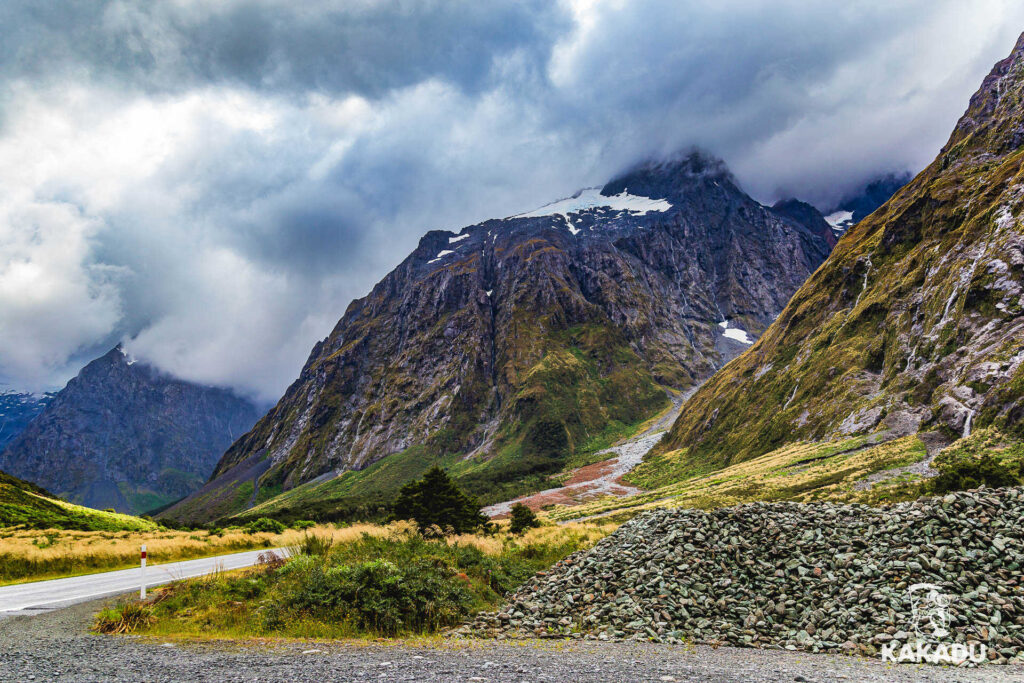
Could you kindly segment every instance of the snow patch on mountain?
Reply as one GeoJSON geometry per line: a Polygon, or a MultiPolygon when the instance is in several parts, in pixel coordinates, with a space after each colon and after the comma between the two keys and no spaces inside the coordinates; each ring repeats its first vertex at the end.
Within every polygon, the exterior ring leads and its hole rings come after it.
{"type": "Polygon", "coordinates": [[[754,343],[754,339],[750,338],[747,332],[741,329],[733,327],[731,329],[728,321],[723,321],[718,324],[723,330],[723,336],[741,343],[749,345],[754,343]]]}
{"type": "Polygon", "coordinates": [[[855,224],[852,211],[840,210],[832,213],[824,217],[826,221],[832,229],[832,230],[838,237],[844,233],[855,224]]]}
{"type": "Polygon", "coordinates": [[[645,215],[650,212],[664,212],[672,208],[672,204],[663,199],[657,199],[629,194],[627,189],[617,195],[608,196],[602,195],[600,188],[585,188],[571,197],[554,202],[527,213],[515,215],[511,218],[528,218],[555,215],[561,215],[568,221],[568,215],[599,209],[608,209],[618,211],[627,211],[635,215],[645,215]]]}
{"type": "Polygon", "coordinates": [[[441,250],[434,259],[432,259],[427,263],[433,263],[448,255],[449,255],[455,252],[451,250],[441,250]]]}

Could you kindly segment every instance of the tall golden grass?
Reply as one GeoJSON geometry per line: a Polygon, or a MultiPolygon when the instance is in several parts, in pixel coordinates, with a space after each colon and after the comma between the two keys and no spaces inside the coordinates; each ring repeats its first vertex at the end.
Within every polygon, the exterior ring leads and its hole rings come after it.
{"type": "MultiPolygon", "coordinates": [[[[288,529],[282,533],[249,533],[239,528],[227,528],[223,532],[158,530],[151,531],[109,532],[53,530],[0,530],[0,585],[138,566],[140,545],[146,544],[150,565],[264,548],[296,546],[307,533],[329,538],[338,543],[354,540],[365,534],[377,536],[399,535],[413,532],[414,526],[406,522],[396,522],[388,525],[358,524],[341,527],[322,525],[303,530],[288,529]]],[[[582,540],[594,542],[614,531],[616,524],[576,524],[546,526],[529,530],[519,540],[524,543],[555,541],[570,534],[578,535],[582,540]]],[[[507,535],[465,534],[448,538],[448,542],[476,546],[486,554],[501,553],[507,535]]]]}
{"type": "Polygon", "coordinates": [[[140,546],[146,544],[149,564],[157,564],[255,549],[294,545],[307,533],[329,536],[338,541],[355,538],[364,533],[379,534],[388,533],[388,528],[369,524],[360,524],[342,528],[326,525],[304,530],[289,529],[280,534],[266,533],[251,534],[240,528],[229,528],[222,532],[165,530],[118,532],[51,530],[0,530],[0,583],[9,583],[138,566],[140,546]]]}

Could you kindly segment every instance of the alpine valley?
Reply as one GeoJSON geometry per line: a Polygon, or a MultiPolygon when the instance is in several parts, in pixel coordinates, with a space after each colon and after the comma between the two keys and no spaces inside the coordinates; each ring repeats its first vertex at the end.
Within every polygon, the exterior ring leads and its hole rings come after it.
{"type": "Polygon", "coordinates": [[[226,452],[208,485],[164,514],[191,522],[239,514],[251,506],[277,497],[307,514],[385,505],[401,485],[438,463],[487,503],[546,487],[551,474],[598,459],[594,454],[670,406],[669,395],[693,389],[752,343],[778,315],[792,294],[825,259],[835,242],[834,230],[813,207],[794,201],[767,208],[744,194],[722,162],[695,152],[664,161],[643,163],[605,185],[520,215],[488,221],[455,232],[429,231],[414,251],[364,298],[352,302],[332,333],[314,347],[300,375],[276,406],[226,452]]]}
{"type": "Polygon", "coordinates": [[[120,512],[143,513],[180,499],[200,487],[231,440],[251,427],[258,417],[258,410],[252,403],[227,390],[194,384],[170,377],[143,362],[134,362],[119,346],[85,366],[0,453],[0,470],[55,492],[69,501],[94,508],[112,508],[120,512]]]}

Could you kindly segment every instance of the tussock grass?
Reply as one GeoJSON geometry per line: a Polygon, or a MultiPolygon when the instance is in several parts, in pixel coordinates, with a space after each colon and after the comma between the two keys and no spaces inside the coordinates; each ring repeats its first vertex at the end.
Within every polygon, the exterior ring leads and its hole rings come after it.
{"type": "Polygon", "coordinates": [[[157,564],[262,548],[294,546],[300,544],[305,534],[310,533],[336,543],[359,538],[362,534],[381,535],[388,533],[386,528],[369,524],[357,524],[341,528],[325,525],[305,530],[288,529],[281,533],[248,533],[244,528],[230,528],[219,530],[180,531],[161,529],[115,532],[102,531],[32,530],[0,529],[0,584],[37,580],[138,566],[140,545],[146,544],[150,564],[157,564]]]}
{"type": "Polygon", "coordinates": [[[650,457],[625,478],[632,482],[652,489],[630,498],[606,497],[581,506],[571,507],[559,506],[547,512],[550,519],[563,520],[613,513],[616,522],[655,507],[687,507],[708,509],[736,505],[748,502],[785,500],[803,502],[826,500],[846,502],[885,502],[884,487],[858,491],[855,482],[872,473],[917,462],[926,457],[926,447],[915,435],[871,446],[863,436],[835,442],[790,444],[762,456],[705,474],[691,474],[685,451],[672,451],[650,457]]]}
{"type": "MultiPolygon", "coordinates": [[[[303,529],[288,529],[281,533],[249,533],[243,528],[185,531],[160,529],[144,532],[91,532],[59,530],[22,530],[0,529],[0,585],[134,567],[138,565],[140,545],[146,544],[150,565],[270,547],[299,548],[312,536],[322,544],[338,545],[351,542],[367,535],[380,537],[408,532],[414,526],[404,521],[384,526],[366,523],[343,526],[319,525],[303,529]]],[[[447,538],[449,543],[476,547],[486,553],[498,553],[503,545],[499,538],[479,535],[464,535],[447,538]]],[[[569,525],[566,530],[579,536],[581,542],[595,542],[616,528],[613,524],[599,525],[569,525]]],[[[552,526],[532,530],[523,536],[522,543],[550,543],[562,533],[552,526]]]]}

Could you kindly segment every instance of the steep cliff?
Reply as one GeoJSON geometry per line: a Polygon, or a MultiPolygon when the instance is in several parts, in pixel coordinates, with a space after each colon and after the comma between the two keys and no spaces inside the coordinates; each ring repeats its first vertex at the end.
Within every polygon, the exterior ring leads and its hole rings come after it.
{"type": "Polygon", "coordinates": [[[52,393],[36,394],[12,391],[1,391],[0,396],[0,452],[11,441],[26,428],[31,421],[44,410],[46,406],[53,397],[52,393]]]}

